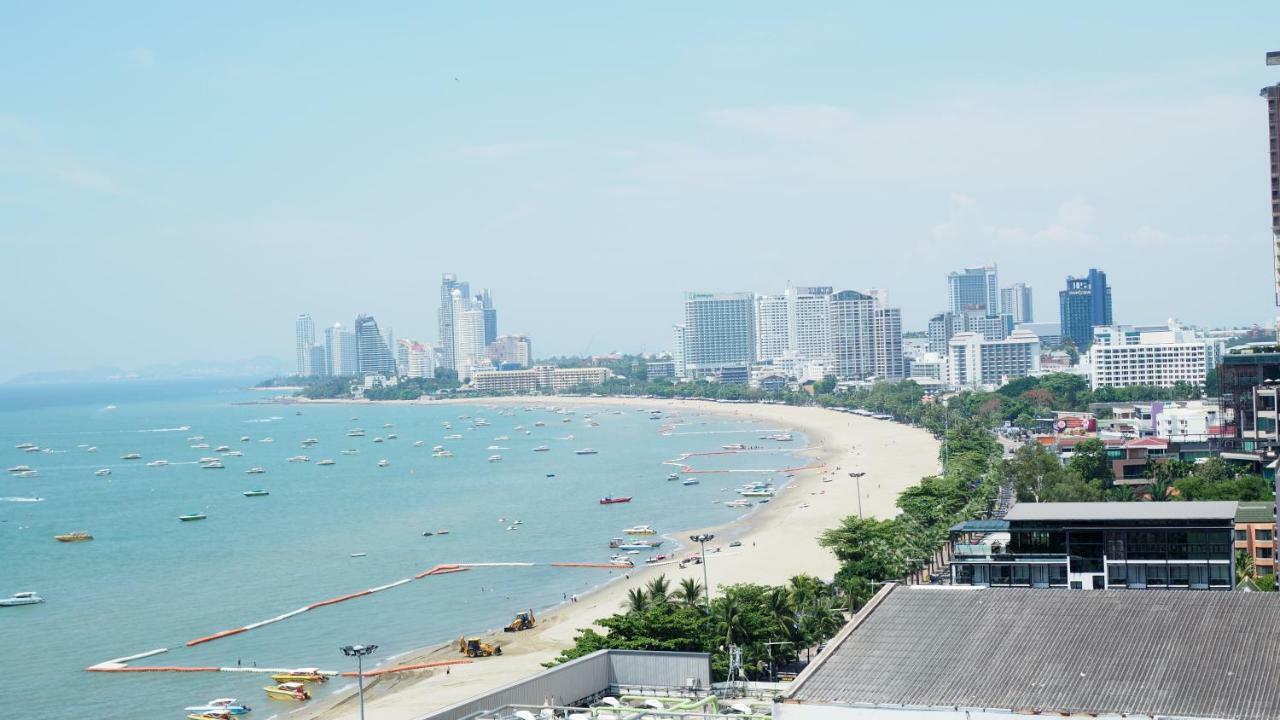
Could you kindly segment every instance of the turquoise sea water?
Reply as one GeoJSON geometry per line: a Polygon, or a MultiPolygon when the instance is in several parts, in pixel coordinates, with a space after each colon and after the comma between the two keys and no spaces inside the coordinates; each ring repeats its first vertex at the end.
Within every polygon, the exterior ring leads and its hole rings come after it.
{"type": "MultiPolygon", "coordinates": [[[[170,652],[134,664],[348,668],[337,648],[348,643],[378,644],[376,661],[506,623],[517,609],[547,607],[608,580],[613,571],[551,568],[489,568],[428,578],[194,648],[183,647],[187,640],[270,618],[307,604],[403,579],[442,562],[608,561],[607,541],[631,524],[648,523],[665,532],[726,522],[744,511],[723,506],[731,488],[762,475],[707,475],[697,487],[664,480],[674,468],[661,464],[681,453],[713,451],[730,442],[754,443],[769,428],[688,412],[674,434],[664,437],[646,412],[578,408],[573,416],[516,407],[252,404],[268,398],[233,381],[189,381],[0,389],[0,466],[31,465],[39,474],[31,479],[0,474],[0,546],[0,596],[32,589],[47,599],[42,605],[0,609],[0,697],[23,718],[181,718],[184,708],[220,696],[237,696],[256,708],[250,718],[284,717],[297,706],[264,698],[265,676],[223,673],[105,674],[83,672],[94,663],[167,646],[170,652]],[[223,444],[244,455],[223,458],[223,470],[205,470],[194,463],[223,444]],[[77,529],[91,532],[95,541],[64,545],[52,536],[77,529]],[[600,506],[597,499],[607,494],[636,496],[630,504],[600,506]],[[27,441],[55,452],[26,453],[13,447],[27,441]],[[446,445],[456,457],[432,459],[431,446],[446,445]],[[178,514],[206,512],[208,520],[180,523],[178,514]],[[475,429],[459,414],[485,418],[491,425],[475,429]],[[268,488],[268,497],[245,498],[244,489],[268,488]],[[595,447],[599,455],[577,456],[573,449],[595,447]],[[367,430],[363,438],[346,437],[352,426],[367,430]],[[311,463],[289,463],[288,456],[309,455],[311,463]],[[168,459],[168,467],[146,467],[154,459],[168,459]],[[209,449],[190,448],[200,434],[209,449]],[[308,437],[321,441],[310,449],[299,444],[308,437]],[[249,467],[265,467],[263,475],[244,474],[249,467]],[[422,537],[444,527],[450,534],[422,537]],[[121,460],[135,451],[143,460],[121,460]]],[[[774,468],[801,463],[788,453],[693,458],[695,467],[774,468]]],[[[336,679],[321,694],[348,684],[336,679]]]]}

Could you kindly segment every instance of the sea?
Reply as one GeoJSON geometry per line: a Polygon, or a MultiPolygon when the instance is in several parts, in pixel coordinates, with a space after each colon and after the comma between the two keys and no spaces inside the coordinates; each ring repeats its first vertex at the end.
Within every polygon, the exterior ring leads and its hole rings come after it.
{"type": "MultiPolygon", "coordinates": [[[[577,406],[565,398],[561,412],[545,407],[426,404],[280,404],[245,380],[223,379],[0,387],[0,467],[32,466],[35,477],[0,474],[0,598],[22,590],[39,592],[44,604],[0,608],[0,695],[8,712],[30,719],[184,718],[184,709],[218,697],[237,697],[255,709],[249,718],[289,717],[301,705],[265,698],[268,676],[246,673],[91,673],[85,667],[163,647],[169,651],[131,665],[355,669],[339,648],[353,644],[378,645],[365,668],[397,664],[408,652],[503,626],[521,609],[545,609],[617,577],[621,571],[552,567],[551,562],[608,562],[608,540],[634,524],[650,524],[669,536],[659,552],[689,551],[676,531],[728,522],[751,510],[724,506],[741,483],[767,479],[783,486],[785,475],[768,471],[801,464],[802,435],[785,445],[758,439],[779,429],[700,411],[656,416],[642,410],[577,406]],[[441,563],[533,563],[432,576],[191,648],[187,641],[278,616],[315,602],[393,583],[441,563]],[[738,443],[773,446],[773,452],[694,456],[685,461],[696,468],[761,471],[704,475],[696,486],[666,480],[682,453],[712,453],[738,443]],[[53,536],[74,531],[92,533],[92,542],[61,543],[53,536]],[[631,503],[601,506],[605,495],[633,495],[631,503]],[[202,469],[201,457],[220,457],[224,469],[202,469]],[[454,457],[432,458],[435,445],[447,447],[454,457]],[[182,522],[179,515],[204,513],[206,520],[182,522]],[[267,489],[267,497],[245,497],[249,489],[267,489]],[[34,443],[41,451],[20,451],[21,443],[34,443]]],[[[339,677],[317,688],[316,701],[354,682],[339,677]]]]}

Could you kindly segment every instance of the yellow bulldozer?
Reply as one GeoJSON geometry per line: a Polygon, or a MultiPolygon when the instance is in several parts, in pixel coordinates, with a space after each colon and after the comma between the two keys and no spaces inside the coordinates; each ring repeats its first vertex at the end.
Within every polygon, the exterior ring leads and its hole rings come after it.
{"type": "Polygon", "coordinates": [[[532,609],[516,613],[513,621],[504,628],[504,632],[516,632],[531,629],[536,626],[536,620],[532,609]]]}
{"type": "Polygon", "coordinates": [[[483,642],[478,638],[472,638],[460,637],[458,643],[459,652],[470,658],[494,656],[503,654],[500,646],[483,642]]]}

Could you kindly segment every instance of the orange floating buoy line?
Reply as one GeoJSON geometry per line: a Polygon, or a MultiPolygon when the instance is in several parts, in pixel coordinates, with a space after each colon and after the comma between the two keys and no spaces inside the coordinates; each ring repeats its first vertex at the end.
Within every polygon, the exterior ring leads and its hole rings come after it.
{"type": "MultiPolygon", "coordinates": [[[[106,663],[86,668],[88,672],[136,673],[177,672],[182,673],[205,672],[273,673],[290,672],[289,668],[234,668],[207,666],[183,666],[111,667],[106,663]]],[[[471,663],[471,659],[462,658],[420,663],[376,669],[364,672],[364,677],[375,677],[379,675],[471,663]]],[[[334,671],[320,670],[320,674],[331,676],[356,677],[357,673],[353,671],[334,671]]]]}

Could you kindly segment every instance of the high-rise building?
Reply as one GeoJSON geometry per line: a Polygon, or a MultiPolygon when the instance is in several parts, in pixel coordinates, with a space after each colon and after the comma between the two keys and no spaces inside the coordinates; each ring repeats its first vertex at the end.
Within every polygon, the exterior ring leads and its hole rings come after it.
{"type": "Polygon", "coordinates": [[[676,379],[683,379],[687,377],[687,373],[685,357],[686,333],[686,327],[682,324],[675,324],[672,329],[673,340],[672,349],[672,359],[675,367],[674,371],[676,379]]]}
{"type": "Polygon", "coordinates": [[[902,335],[901,312],[898,308],[877,307],[874,311],[874,369],[876,378],[882,380],[899,380],[906,376],[902,349],[902,335]]]}
{"type": "Polygon", "coordinates": [[[948,275],[948,309],[954,316],[968,314],[984,316],[998,314],[1000,300],[996,265],[964,268],[961,272],[953,272],[948,275]]]}
{"type": "Polygon", "coordinates": [[[429,378],[434,377],[435,365],[434,361],[435,355],[434,349],[430,346],[415,340],[402,339],[398,342],[399,354],[404,355],[405,375],[411,378],[429,378]]]}
{"type": "Polygon", "coordinates": [[[1013,329],[1014,324],[1011,315],[1006,314],[992,315],[980,315],[966,314],[955,318],[954,332],[975,332],[981,334],[985,339],[994,341],[1005,339],[1013,329]]]}
{"type": "Polygon", "coordinates": [[[453,336],[454,370],[457,371],[459,380],[470,378],[476,369],[485,367],[489,364],[485,352],[485,314],[483,305],[478,299],[465,296],[460,288],[453,291],[452,302],[451,319],[453,326],[453,336]]]}
{"type": "Polygon", "coordinates": [[[1068,276],[1066,289],[1060,292],[1060,319],[1061,333],[1064,340],[1069,340],[1080,350],[1087,348],[1092,341],[1094,327],[1113,325],[1112,312],[1112,297],[1105,273],[1096,269],[1090,269],[1086,277],[1079,278],[1068,276]]]}
{"type": "Polygon", "coordinates": [[[1179,381],[1201,387],[1212,369],[1221,361],[1224,341],[1206,337],[1200,333],[1182,328],[1174,320],[1164,325],[1142,326],[1102,326],[1094,329],[1094,340],[1088,355],[1091,372],[1092,388],[1140,386],[1171,387],[1179,381]]]}
{"type": "MultiPolygon", "coordinates": [[[[1269,144],[1269,161],[1271,185],[1271,218],[1273,265],[1273,280],[1276,305],[1280,306],[1280,83],[1262,89],[1260,95],[1267,100],[1268,110],[1269,144]]],[[[1280,65],[1280,51],[1266,53],[1267,65],[1280,65]]]]}
{"type": "Polygon", "coordinates": [[[324,345],[312,345],[308,350],[309,362],[309,374],[315,376],[326,376],[331,374],[327,368],[326,349],[324,345]]]}
{"type": "Polygon", "coordinates": [[[295,321],[296,374],[305,377],[315,374],[311,366],[311,349],[315,344],[315,332],[314,323],[310,314],[300,314],[295,321]]]}
{"type": "Polygon", "coordinates": [[[1029,375],[1040,370],[1040,339],[1035,334],[1025,330],[1015,330],[1006,340],[988,341],[976,332],[958,332],[950,339],[948,357],[950,383],[962,388],[979,388],[985,386],[996,386],[1010,379],[1029,375]]]}
{"type": "Polygon", "coordinates": [[[698,378],[717,373],[726,368],[746,368],[753,361],[755,354],[754,297],[752,293],[705,293],[687,292],[685,296],[684,306],[685,330],[684,359],[687,372],[698,378]]]}
{"type": "Polygon", "coordinates": [[[789,349],[789,330],[787,297],[783,295],[760,295],[756,297],[755,316],[755,339],[756,343],[755,358],[761,362],[787,356],[789,349]]]}
{"type": "Polygon", "coordinates": [[[928,351],[944,355],[948,353],[948,344],[952,336],[959,331],[957,327],[957,317],[950,312],[944,312],[931,317],[927,324],[928,351]]]}
{"type": "Polygon", "coordinates": [[[755,311],[756,360],[766,362],[787,358],[823,359],[831,355],[831,318],[830,307],[832,291],[831,287],[788,287],[782,295],[757,295],[755,311]]]}
{"type": "Polygon", "coordinates": [[[507,335],[499,337],[487,345],[486,352],[489,358],[498,369],[523,368],[529,367],[531,360],[531,341],[527,335],[507,335]]]}
{"type": "Polygon", "coordinates": [[[1001,289],[1001,295],[1000,312],[1012,316],[1012,322],[1016,324],[1034,322],[1032,306],[1032,287],[1023,283],[1015,283],[1011,286],[1001,289]]]}
{"type": "Polygon", "coordinates": [[[861,380],[876,374],[875,301],[873,297],[856,291],[848,290],[835,293],[831,299],[831,322],[832,344],[836,374],[840,379],[861,380]]]}
{"type": "Polygon", "coordinates": [[[448,369],[456,369],[456,362],[454,346],[455,334],[455,326],[453,313],[454,309],[453,297],[455,291],[460,291],[463,297],[470,297],[469,283],[458,280],[454,273],[444,273],[442,277],[440,293],[440,303],[438,311],[439,335],[439,344],[442,366],[448,369]]]}
{"type": "Polygon", "coordinates": [[[483,289],[477,297],[480,302],[484,312],[484,320],[485,342],[486,346],[493,343],[497,338],[497,313],[494,307],[491,292],[487,289],[483,289]]]}
{"type": "Polygon", "coordinates": [[[381,374],[394,375],[396,371],[395,362],[374,318],[366,315],[359,315],[355,322],[357,374],[381,374]]]}
{"type": "Polygon", "coordinates": [[[358,365],[355,334],[349,331],[345,331],[340,322],[325,329],[326,351],[326,366],[329,374],[335,376],[352,376],[358,374],[358,365]]]}

